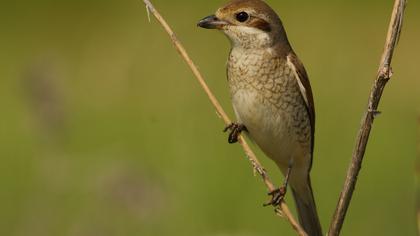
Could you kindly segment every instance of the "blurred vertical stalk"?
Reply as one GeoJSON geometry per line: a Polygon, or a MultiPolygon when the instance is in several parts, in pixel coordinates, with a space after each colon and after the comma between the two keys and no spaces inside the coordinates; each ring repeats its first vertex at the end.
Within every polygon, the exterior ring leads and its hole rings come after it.
{"type": "Polygon", "coordinates": [[[29,66],[23,69],[22,79],[23,91],[26,102],[27,101],[29,110],[32,115],[32,119],[39,128],[42,135],[52,140],[56,140],[62,133],[64,126],[64,121],[65,115],[63,97],[61,86],[62,78],[56,65],[52,62],[53,60],[42,57],[29,64],[29,66]]]}
{"type": "Polygon", "coordinates": [[[416,205],[417,225],[418,233],[416,233],[420,236],[420,117],[419,115],[417,122],[417,134],[418,132],[417,139],[417,158],[415,172],[416,170],[416,205]]]}

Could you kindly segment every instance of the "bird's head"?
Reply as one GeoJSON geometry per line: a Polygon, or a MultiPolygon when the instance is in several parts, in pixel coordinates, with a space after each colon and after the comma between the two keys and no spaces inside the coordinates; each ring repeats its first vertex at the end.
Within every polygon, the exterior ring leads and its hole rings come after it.
{"type": "Polygon", "coordinates": [[[288,44],[287,38],[281,20],[271,7],[261,0],[232,0],[224,6],[218,9],[215,14],[204,18],[198,22],[197,26],[208,29],[218,29],[224,32],[228,37],[234,47],[257,48],[271,47],[280,42],[288,44]]]}

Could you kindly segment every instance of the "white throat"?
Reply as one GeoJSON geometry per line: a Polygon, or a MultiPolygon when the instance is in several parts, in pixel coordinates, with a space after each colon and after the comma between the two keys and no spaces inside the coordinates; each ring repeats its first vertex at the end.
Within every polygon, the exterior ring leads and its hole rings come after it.
{"type": "Polygon", "coordinates": [[[227,35],[231,42],[233,48],[237,47],[241,47],[245,49],[265,48],[272,47],[273,41],[268,33],[258,29],[250,27],[244,26],[229,26],[222,31],[227,35]]]}

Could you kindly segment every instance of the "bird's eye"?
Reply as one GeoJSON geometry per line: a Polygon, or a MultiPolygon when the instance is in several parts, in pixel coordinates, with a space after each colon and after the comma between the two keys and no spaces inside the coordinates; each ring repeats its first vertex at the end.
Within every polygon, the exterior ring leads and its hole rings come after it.
{"type": "Polygon", "coordinates": [[[246,12],[240,12],[236,14],[236,20],[240,22],[244,22],[248,20],[249,16],[246,12]]]}

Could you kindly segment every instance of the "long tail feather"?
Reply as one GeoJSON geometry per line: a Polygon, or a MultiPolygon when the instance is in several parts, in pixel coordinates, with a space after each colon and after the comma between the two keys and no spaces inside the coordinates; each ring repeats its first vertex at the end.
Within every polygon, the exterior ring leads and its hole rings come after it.
{"type": "Polygon", "coordinates": [[[302,188],[305,190],[299,192],[295,191],[292,186],[292,190],[295,201],[298,214],[299,221],[302,226],[308,235],[309,236],[322,236],[322,230],[318,216],[315,202],[310,181],[308,177],[308,183],[306,188],[302,188]]]}

